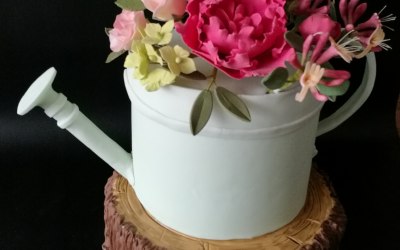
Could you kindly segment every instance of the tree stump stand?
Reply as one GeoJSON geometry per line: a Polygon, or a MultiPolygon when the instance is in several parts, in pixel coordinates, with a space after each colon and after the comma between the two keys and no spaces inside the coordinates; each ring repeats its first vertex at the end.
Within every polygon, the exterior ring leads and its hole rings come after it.
{"type": "Polygon", "coordinates": [[[163,249],[174,250],[221,250],[234,249],[239,250],[282,249],[286,250],[295,249],[338,249],[340,241],[346,225],[346,216],[341,205],[335,196],[333,188],[324,176],[314,169],[311,174],[307,200],[303,208],[296,218],[287,225],[273,232],[252,239],[240,240],[206,240],[186,236],[162,226],[146,213],[127,181],[115,172],[109,179],[105,187],[104,217],[105,223],[105,241],[102,246],[103,250],[159,250],[163,249]]]}

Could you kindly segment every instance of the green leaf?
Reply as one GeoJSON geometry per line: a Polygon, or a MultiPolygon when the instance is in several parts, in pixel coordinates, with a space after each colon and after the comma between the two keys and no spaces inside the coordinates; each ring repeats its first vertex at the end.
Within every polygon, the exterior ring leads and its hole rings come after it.
{"type": "Polygon", "coordinates": [[[113,28],[107,28],[106,26],[105,31],[106,35],[109,36],[109,34],[112,29],[113,28]]]}
{"type": "Polygon", "coordinates": [[[289,44],[292,48],[293,47],[296,51],[301,52],[302,50],[304,40],[299,34],[292,30],[291,31],[287,31],[285,34],[285,39],[289,44]]]}
{"type": "Polygon", "coordinates": [[[288,61],[284,61],[286,62],[284,63],[286,68],[289,73],[297,72],[296,71],[297,69],[289,62],[288,61]]]}
{"type": "Polygon", "coordinates": [[[191,131],[193,135],[197,135],[205,126],[207,123],[211,115],[213,106],[213,98],[212,93],[211,91],[206,89],[202,91],[196,99],[192,107],[190,118],[191,131]]]}
{"type": "Polygon", "coordinates": [[[286,82],[288,78],[289,74],[287,69],[282,67],[278,67],[267,76],[261,80],[262,84],[270,90],[273,90],[281,88],[286,82]]]}
{"type": "Polygon", "coordinates": [[[330,87],[320,84],[319,84],[316,86],[318,90],[320,93],[330,97],[333,97],[342,95],[346,93],[349,87],[350,83],[349,81],[346,81],[340,85],[336,86],[330,87]]]}
{"type": "Polygon", "coordinates": [[[337,16],[335,4],[335,1],[332,1],[330,5],[329,14],[331,18],[333,21],[337,21],[337,16]]]}
{"type": "Polygon", "coordinates": [[[217,96],[222,105],[229,111],[233,114],[242,119],[246,121],[251,121],[251,116],[249,111],[246,105],[240,98],[240,97],[225,88],[217,86],[216,90],[217,96]]]}
{"type": "Polygon", "coordinates": [[[198,71],[195,71],[189,74],[185,74],[183,73],[179,74],[183,77],[188,78],[186,79],[201,80],[206,80],[207,78],[204,74],[198,71]]]}
{"type": "Polygon", "coordinates": [[[117,58],[126,52],[125,50],[121,50],[123,51],[115,52],[111,52],[108,56],[106,60],[106,63],[109,63],[117,58]]]}
{"type": "Polygon", "coordinates": [[[116,5],[122,9],[133,11],[140,11],[145,9],[145,7],[141,0],[117,0],[115,3],[116,5]]]}

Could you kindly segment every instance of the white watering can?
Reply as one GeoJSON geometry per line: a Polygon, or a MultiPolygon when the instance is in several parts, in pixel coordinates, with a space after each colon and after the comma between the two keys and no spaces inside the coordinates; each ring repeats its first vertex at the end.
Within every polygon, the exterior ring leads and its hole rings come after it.
{"type": "Polygon", "coordinates": [[[136,153],[134,157],[107,136],[84,115],[79,110],[78,106],[69,102],[62,93],[56,93],[51,86],[57,71],[51,67],[32,84],[19,103],[17,114],[24,115],[36,106],[42,107],[47,115],[55,119],[60,128],[66,129],[92,150],[126,179],[134,189],[140,201],[150,215],[162,224],[182,233],[195,237],[219,240],[251,238],[273,231],[287,224],[296,216],[303,206],[306,198],[308,181],[314,149],[315,137],[333,129],[352,115],[365,101],[371,93],[375,79],[376,65],[374,53],[367,56],[366,66],[362,83],[357,90],[343,106],[330,116],[319,122],[319,112],[323,104],[314,100],[310,95],[301,103],[295,103],[294,96],[298,89],[271,95],[241,95],[252,113],[252,121],[248,124],[226,114],[219,105],[215,105],[212,117],[201,133],[195,137],[191,135],[189,128],[190,107],[198,94],[199,90],[176,86],[169,86],[152,93],[146,92],[138,82],[129,76],[131,72],[125,70],[125,84],[132,103],[132,147],[136,153]]]}

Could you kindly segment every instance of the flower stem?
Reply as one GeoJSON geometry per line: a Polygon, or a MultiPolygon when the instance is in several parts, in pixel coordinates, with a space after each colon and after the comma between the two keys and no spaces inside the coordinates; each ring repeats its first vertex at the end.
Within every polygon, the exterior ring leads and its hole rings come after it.
{"type": "Polygon", "coordinates": [[[216,85],[216,79],[218,71],[217,68],[214,67],[212,73],[210,77],[211,77],[210,83],[209,84],[207,88],[207,90],[211,90],[209,89],[213,86],[211,85],[216,85]]]}

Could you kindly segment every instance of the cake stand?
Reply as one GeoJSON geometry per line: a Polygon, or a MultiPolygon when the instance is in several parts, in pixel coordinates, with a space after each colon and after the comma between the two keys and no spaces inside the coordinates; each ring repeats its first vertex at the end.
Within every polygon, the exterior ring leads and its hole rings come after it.
{"type": "Polygon", "coordinates": [[[251,250],[270,249],[338,249],[346,224],[346,216],[342,206],[336,196],[333,188],[325,176],[313,167],[310,178],[307,200],[303,208],[296,218],[287,225],[273,232],[255,238],[243,240],[209,240],[194,238],[165,227],[160,224],[145,211],[136,196],[134,191],[129,185],[126,179],[115,172],[109,179],[105,187],[104,217],[105,223],[105,241],[102,246],[104,250],[159,250],[163,249],[190,250],[213,250],[242,249],[251,250]]]}

